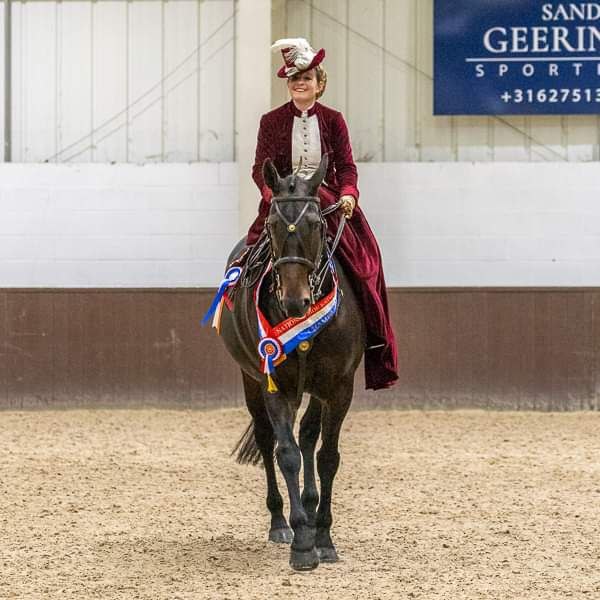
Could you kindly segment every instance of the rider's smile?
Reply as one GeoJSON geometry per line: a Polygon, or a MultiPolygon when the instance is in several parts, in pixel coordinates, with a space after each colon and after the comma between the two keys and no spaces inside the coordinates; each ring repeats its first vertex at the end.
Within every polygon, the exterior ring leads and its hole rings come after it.
{"type": "Polygon", "coordinates": [[[315,69],[310,70],[295,74],[288,79],[288,87],[290,94],[296,105],[301,110],[308,109],[315,101],[322,86],[317,80],[315,69]]]}

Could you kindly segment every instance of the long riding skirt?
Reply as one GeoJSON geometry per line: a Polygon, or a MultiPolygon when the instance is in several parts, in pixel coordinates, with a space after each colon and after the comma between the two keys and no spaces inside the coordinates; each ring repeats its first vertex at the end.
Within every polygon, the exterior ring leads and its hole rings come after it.
{"type": "MultiPolygon", "coordinates": [[[[365,381],[367,389],[379,389],[391,386],[398,378],[397,348],[389,314],[387,295],[380,251],[374,235],[361,209],[357,205],[351,219],[347,220],[336,254],[352,285],[363,312],[367,330],[367,348],[365,352],[365,381]]],[[[258,216],[248,232],[247,245],[253,245],[261,235],[270,206],[269,202],[261,199],[258,216]]],[[[337,201],[337,193],[323,185],[318,189],[322,208],[326,208],[337,201]]],[[[338,211],[327,216],[328,228],[334,235],[342,214],[338,211]]]]}

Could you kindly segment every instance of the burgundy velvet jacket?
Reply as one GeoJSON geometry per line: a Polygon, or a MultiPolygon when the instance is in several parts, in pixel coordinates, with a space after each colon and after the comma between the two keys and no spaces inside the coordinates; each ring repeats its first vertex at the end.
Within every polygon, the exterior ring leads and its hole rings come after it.
{"type": "MultiPolygon", "coordinates": [[[[365,356],[365,380],[367,389],[377,389],[390,386],[398,379],[397,352],[394,335],[389,315],[386,290],[379,248],[360,206],[357,206],[352,217],[347,222],[336,253],[354,288],[363,311],[367,328],[367,346],[378,346],[372,350],[367,349],[365,356]]],[[[261,120],[252,175],[262,195],[258,215],[248,233],[247,245],[254,244],[262,233],[265,220],[269,212],[272,193],[263,180],[262,169],[264,160],[271,157],[281,177],[289,175],[292,171],[292,135],[294,116],[302,116],[292,101],[264,115],[261,120]]],[[[329,162],[325,182],[318,188],[322,207],[335,203],[341,195],[351,195],[358,201],[357,171],[354,161],[347,127],[342,114],[317,102],[310,111],[308,115],[316,114],[319,124],[321,143],[321,155],[329,153],[329,162]]],[[[340,214],[333,213],[326,218],[333,232],[338,230],[340,214]]]]}
{"type": "MultiPolygon", "coordinates": [[[[358,200],[359,195],[357,184],[357,171],[353,158],[347,125],[341,113],[316,102],[308,113],[309,117],[316,113],[319,125],[321,142],[321,154],[329,153],[329,165],[325,180],[326,185],[338,196],[349,194],[358,200]]],[[[294,116],[301,117],[301,113],[291,101],[265,114],[261,118],[254,165],[252,171],[253,178],[260,190],[264,201],[270,201],[272,194],[270,189],[265,185],[262,174],[263,161],[271,157],[280,175],[284,177],[292,173],[292,133],[294,116]]]]}

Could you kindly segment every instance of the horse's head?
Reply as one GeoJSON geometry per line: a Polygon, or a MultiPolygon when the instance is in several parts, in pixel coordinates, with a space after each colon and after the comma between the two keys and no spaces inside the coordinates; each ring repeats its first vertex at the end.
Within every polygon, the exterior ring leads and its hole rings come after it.
{"type": "Polygon", "coordinates": [[[317,191],[326,173],[328,161],[327,155],[323,155],[318,170],[308,180],[293,174],[281,179],[271,160],[267,159],[263,166],[263,174],[265,182],[273,191],[273,198],[266,224],[271,246],[274,277],[277,295],[282,309],[288,317],[301,317],[305,315],[312,302],[312,278],[318,268],[325,242],[326,225],[321,213],[317,191]]]}

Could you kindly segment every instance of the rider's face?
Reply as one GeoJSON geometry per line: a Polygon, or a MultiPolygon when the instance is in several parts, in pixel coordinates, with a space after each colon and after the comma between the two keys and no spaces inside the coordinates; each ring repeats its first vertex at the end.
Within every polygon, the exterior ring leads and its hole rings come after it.
{"type": "Polygon", "coordinates": [[[288,88],[292,99],[301,104],[312,104],[316,99],[320,86],[317,80],[315,69],[310,69],[310,70],[296,74],[288,78],[287,81],[288,88]]]}

